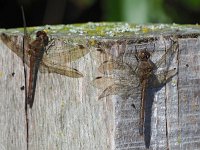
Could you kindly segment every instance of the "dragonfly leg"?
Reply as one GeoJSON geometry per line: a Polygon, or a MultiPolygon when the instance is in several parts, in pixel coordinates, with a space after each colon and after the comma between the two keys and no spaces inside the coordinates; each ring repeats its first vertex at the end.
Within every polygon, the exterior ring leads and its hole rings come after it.
{"type": "Polygon", "coordinates": [[[137,63],[138,61],[139,63],[138,52],[135,44],[135,57],[137,61],[137,63]]]}
{"type": "Polygon", "coordinates": [[[47,53],[50,48],[54,46],[55,46],[55,40],[54,39],[50,39],[49,43],[48,44],[45,49],[45,53],[47,54],[49,53],[47,53]]]}

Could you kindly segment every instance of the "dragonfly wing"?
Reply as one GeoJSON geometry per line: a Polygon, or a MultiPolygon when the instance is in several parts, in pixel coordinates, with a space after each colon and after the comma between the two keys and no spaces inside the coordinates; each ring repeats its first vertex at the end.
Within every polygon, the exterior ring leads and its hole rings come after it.
{"type": "Polygon", "coordinates": [[[168,70],[154,76],[153,77],[151,83],[148,85],[155,88],[160,87],[164,85],[168,82],[176,75],[177,75],[177,70],[175,67],[174,69],[168,70]]]}
{"type": "MultiPolygon", "coordinates": [[[[3,43],[10,49],[19,57],[22,59],[23,59],[23,57],[22,44],[20,44],[21,42],[17,36],[10,36],[4,33],[1,33],[0,38],[3,43]]],[[[27,35],[24,39],[25,53],[25,62],[29,67],[30,65],[28,51],[28,46],[29,38],[27,35]]]]}
{"type": "Polygon", "coordinates": [[[107,87],[101,94],[98,98],[99,100],[105,97],[112,95],[118,95],[122,94],[126,92],[126,90],[124,90],[124,85],[120,84],[114,84],[112,85],[107,87]]]}
{"type": "Polygon", "coordinates": [[[171,55],[173,55],[176,51],[178,48],[178,42],[176,41],[173,43],[172,44],[166,51],[165,54],[163,54],[161,58],[155,63],[156,68],[159,68],[163,62],[164,63],[166,60],[166,56],[170,54],[171,55]]]}
{"type": "Polygon", "coordinates": [[[106,75],[112,75],[112,77],[118,79],[120,83],[121,84],[126,85],[130,84],[133,87],[138,87],[139,85],[139,80],[137,76],[136,71],[131,68],[128,64],[122,63],[119,62],[114,60],[109,60],[111,61],[106,61],[101,64],[98,69],[100,72],[106,75]]]}
{"type": "MultiPolygon", "coordinates": [[[[62,75],[63,75],[74,78],[78,78],[83,77],[83,74],[76,69],[67,66],[67,63],[69,63],[73,61],[75,61],[80,58],[87,54],[89,51],[90,50],[82,45],[73,46],[69,44],[63,49],[65,49],[65,51],[60,51],[59,53],[59,50],[56,52],[55,53],[50,51],[48,54],[44,55],[43,60],[40,71],[43,72],[56,73],[62,75]]],[[[63,48],[64,47],[60,47],[61,48],[63,48]]],[[[58,48],[59,49],[59,46],[58,48]]]]}
{"type": "Polygon", "coordinates": [[[51,73],[55,73],[66,76],[74,78],[79,78],[83,77],[83,74],[76,69],[68,67],[69,66],[63,66],[55,64],[46,64],[42,62],[42,65],[41,63],[39,70],[40,68],[40,72],[46,73],[45,72],[51,73]]]}
{"type": "Polygon", "coordinates": [[[111,85],[112,85],[118,82],[116,79],[109,77],[96,77],[92,82],[91,84],[96,87],[100,89],[104,89],[111,85]]]}
{"type": "Polygon", "coordinates": [[[89,52],[89,48],[85,47],[83,45],[79,45],[75,46],[68,46],[67,48],[63,48],[68,50],[63,51],[60,51],[60,53],[58,49],[58,52],[53,53],[49,53],[45,55],[44,54],[43,61],[46,63],[63,64],[61,65],[68,63],[69,63],[73,61],[77,61],[75,60],[79,59],[84,56],[89,52]]]}
{"type": "Polygon", "coordinates": [[[100,65],[98,69],[101,73],[106,74],[113,74],[115,70],[119,70],[124,71],[127,73],[132,69],[127,65],[125,63],[121,63],[114,60],[109,60],[111,61],[105,61],[100,65]]]}
{"type": "Polygon", "coordinates": [[[100,100],[101,98],[111,95],[121,95],[119,96],[126,95],[131,95],[127,93],[131,91],[131,92],[133,95],[132,91],[133,87],[129,85],[124,82],[122,82],[119,80],[114,78],[108,77],[98,77],[96,78],[92,81],[92,85],[100,89],[103,89],[103,91],[99,97],[100,100]]]}
{"type": "Polygon", "coordinates": [[[105,49],[99,48],[94,48],[90,51],[92,52],[90,53],[92,58],[96,60],[97,62],[102,63],[102,62],[114,59],[114,56],[104,50],[105,49]]]}

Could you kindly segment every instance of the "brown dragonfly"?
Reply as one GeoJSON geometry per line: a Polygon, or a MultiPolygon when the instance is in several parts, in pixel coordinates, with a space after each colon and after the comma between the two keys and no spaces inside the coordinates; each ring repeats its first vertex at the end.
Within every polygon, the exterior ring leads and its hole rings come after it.
{"type": "Polygon", "coordinates": [[[27,104],[29,104],[30,108],[32,108],[34,100],[36,86],[37,76],[40,64],[41,61],[46,50],[46,46],[47,46],[49,41],[49,37],[47,36],[46,32],[42,31],[38,31],[36,34],[36,39],[28,45],[29,50],[28,52],[30,56],[30,64],[29,79],[27,100],[27,104]]]}
{"type": "Polygon", "coordinates": [[[19,37],[10,35],[3,33],[0,36],[1,41],[18,56],[30,67],[29,77],[28,98],[28,103],[30,107],[31,108],[32,108],[35,92],[37,77],[38,70],[43,73],[55,73],[66,76],[74,78],[78,78],[83,77],[82,73],[76,69],[69,66],[67,65],[70,63],[77,60],[85,55],[89,52],[89,49],[82,45],[67,44],[66,41],[62,41],[58,40],[56,41],[53,39],[49,41],[49,37],[47,35],[44,31],[38,31],[36,34],[36,39],[31,42],[31,40],[30,35],[26,34],[24,36],[24,46],[21,45],[21,40],[19,40],[19,37]],[[52,46],[57,42],[62,46],[54,47],[52,46]],[[52,48],[56,48],[56,51],[53,51],[52,48]],[[25,49],[23,55],[23,47],[25,49]],[[47,51],[46,53],[44,52],[47,51]]]}
{"type": "MultiPolygon", "coordinates": [[[[112,59],[104,61],[99,67],[98,70],[107,76],[100,76],[95,78],[92,82],[93,85],[100,89],[104,88],[102,93],[100,94],[99,99],[101,99],[110,95],[119,95],[126,98],[134,94],[137,94],[139,88],[141,95],[140,110],[140,114],[139,131],[140,135],[143,135],[144,126],[144,122],[145,116],[144,118],[145,108],[145,96],[147,88],[153,88],[160,87],[164,85],[175,76],[177,72],[176,68],[172,69],[167,69],[161,73],[155,74],[158,69],[162,63],[166,61],[166,57],[169,53],[173,54],[178,46],[177,42],[173,41],[170,48],[168,48],[163,56],[154,64],[150,59],[151,54],[145,49],[138,51],[135,48],[135,66],[126,63],[119,58],[112,59]]],[[[100,51],[106,55],[107,55],[105,51],[100,51]]]]}

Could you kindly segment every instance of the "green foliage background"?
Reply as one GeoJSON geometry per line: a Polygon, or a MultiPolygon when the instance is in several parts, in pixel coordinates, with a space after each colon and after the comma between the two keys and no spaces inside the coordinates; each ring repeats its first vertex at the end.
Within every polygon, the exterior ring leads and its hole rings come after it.
{"type": "Polygon", "coordinates": [[[199,23],[200,17],[200,0],[103,0],[104,18],[105,20],[110,21],[123,21],[137,23],[189,23],[194,24],[199,23]]]}

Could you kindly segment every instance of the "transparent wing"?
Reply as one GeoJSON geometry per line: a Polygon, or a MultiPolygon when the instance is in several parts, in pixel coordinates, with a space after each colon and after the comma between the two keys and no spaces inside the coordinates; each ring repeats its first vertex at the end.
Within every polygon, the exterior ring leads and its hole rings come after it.
{"type": "Polygon", "coordinates": [[[77,61],[75,60],[79,59],[84,56],[89,52],[89,48],[87,48],[82,45],[73,46],[71,45],[67,45],[67,46],[63,48],[64,47],[60,47],[64,50],[60,51],[56,49],[56,52],[54,49],[53,53],[49,53],[44,55],[43,60],[44,64],[45,63],[51,64],[49,63],[60,65],[58,64],[63,65],[64,65],[73,61],[77,61]]]}
{"type": "Polygon", "coordinates": [[[92,82],[92,85],[96,86],[98,88],[103,89],[103,91],[99,97],[99,99],[111,95],[131,95],[127,93],[130,91],[130,90],[139,86],[139,81],[134,70],[128,64],[112,59],[108,60],[107,60],[100,64],[99,68],[98,69],[103,75],[104,73],[104,77],[99,77],[95,78],[92,82]]]}
{"type": "Polygon", "coordinates": [[[171,45],[166,51],[164,55],[162,55],[162,56],[155,64],[156,68],[159,68],[163,62],[164,63],[166,60],[166,56],[170,54],[173,55],[176,51],[178,48],[178,41],[175,41],[175,42],[171,44],[171,45]]]}
{"type": "Polygon", "coordinates": [[[69,63],[73,61],[75,61],[86,55],[89,51],[90,50],[82,45],[73,46],[71,45],[67,45],[64,50],[65,51],[58,51],[54,53],[51,52],[51,53],[44,55],[42,62],[43,62],[42,64],[44,65],[42,69],[40,70],[43,72],[56,73],[62,75],[68,76],[69,77],[78,78],[83,77],[83,74],[76,69],[69,67],[68,64],[69,63]],[[46,66],[46,70],[45,68],[46,66]]]}
{"type": "Polygon", "coordinates": [[[158,88],[156,87],[161,87],[171,80],[176,74],[177,76],[177,70],[175,67],[174,69],[168,70],[156,75],[152,78],[150,82],[151,82],[149,85],[149,87],[158,88]]]}
{"type": "Polygon", "coordinates": [[[92,81],[92,85],[100,89],[103,89],[103,91],[100,95],[98,99],[100,100],[101,99],[107,96],[112,95],[127,95],[128,92],[132,90],[130,89],[133,88],[129,85],[121,82],[121,81],[114,78],[108,77],[98,77],[96,78],[92,81]]]}
{"type": "Polygon", "coordinates": [[[124,88],[125,86],[121,84],[114,84],[112,85],[107,87],[101,94],[98,98],[99,100],[105,97],[112,95],[119,95],[128,91],[124,88]]]}
{"type": "MultiPolygon", "coordinates": [[[[0,38],[3,43],[10,49],[19,57],[22,59],[23,58],[22,43],[22,39],[21,39],[16,36],[10,36],[4,33],[1,33],[0,38]]],[[[27,47],[28,49],[28,44],[30,39],[27,35],[26,37],[24,37],[25,54],[25,60],[24,60],[27,65],[29,66],[30,65],[28,53],[27,47]]]]}
{"type": "Polygon", "coordinates": [[[110,77],[96,77],[91,83],[92,85],[100,89],[104,89],[108,87],[109,86],[113,85],[114,84],[118,84],[120,81],[114,78],[110,77]]]}
{"type": "Polygon", "coordinates": [[[139,85],[139,80],[137,75],[135,71],[135,70],[132,69],[128,64],[119,62],[114,60],[109,60],[111,61],[106,61],[101,64],[98,69],[99,71],[105,75],[109,76],[110,75],[112,76],[110,77],[117,79],[120,84],[127,85],[131,85],[133,87],[138,87],[139,85]]]}
{"type": "Polygon", "coordinates": [[[51,73],[55,73],[66,76],[74,78],[78,78],[83,77],[83,74],[76,69],[72,68],[69,67],[65,65],[65,66],[54,64],[42,63],[40,66],[40,71],[45,73],[46,72],[51,73]]]}
{"type": "MultiPolygon", "coordinates": [[[[129,73],[132,71],[132,68],[126,64],[125,63],[121,63],[117,61],[113,60],[109,60],[111,61],[105,61],[100,65],[98,69],[101,73],[106,74],[112,74],[116,73],[117,70],[119,72],[122,73],[124,72],[128,74],[129,73]]],[[[133,71],[132,73],[134,73],[133,71]]]]}
{"type": "Polygon", "coordinates": [[[90,53],[92,58],[98,62],[101,63],[105,61],[111,60],[114,59],[114,56],[104,50],[105,49],[99,48],[92,48],[91,53],[90,53]]]}

